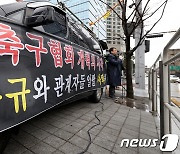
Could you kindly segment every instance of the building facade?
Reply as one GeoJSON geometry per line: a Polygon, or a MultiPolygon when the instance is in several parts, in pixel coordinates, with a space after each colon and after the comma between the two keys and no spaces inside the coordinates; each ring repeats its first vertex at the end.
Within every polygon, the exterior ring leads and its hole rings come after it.
{"type": "MultiPolygon", "coordinates": [[[[102,40],[106,39],[106,21],[103,19],[98,22],[93,26],[90,27],[89,24],[90,22],[94,22],[95,21],[100,17],[106,13],[106,5],[101,2],[98,0],[66,0],[62,0],[63,4],[64,2],[67,8],[68,7],[79,19],[93,31],[96,35],[96,37],[102,40]]],[[[51,0],[51,2],[56,3],[58,2],[55,0],[51,0]]],[[[107,0],[103,0],[105,1],[107,0]]]]}
{"type": "MultiPolygon", "coordinates": [[[[107,24],[107,43],[109,48],[113,47],[117,48],[117,50],[121,52],[125,52],[125,43],[120,37],[120,36],[123,37],[124,35],[124,34],[122,26],[122,22],[117,15],[117,14],[121,16],[122,15],[122,11],[120,5],[118,5],[115,9],[116,13],[113,11],[112,11],[110,16],[108,17],[106,22],[107,24]]],[[[112,7],[116,5],[117,2],[118,4],[118,1],[114,0],[107,0],[107,4],[112,7]]],[[[107,11],[108,10],[111,8],[107,7],[107,11]]]]}

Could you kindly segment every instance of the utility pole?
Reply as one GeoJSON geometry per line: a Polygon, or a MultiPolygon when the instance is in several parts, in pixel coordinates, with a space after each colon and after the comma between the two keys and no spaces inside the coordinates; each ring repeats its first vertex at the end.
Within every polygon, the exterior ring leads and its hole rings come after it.
{"type": "MultiPolygon", "coordinates": [[[[143,42],[137,49],[135,52],[135,82],[138,86],[141,89],[145,89],[145,43],[143,42]]],[[[141,27],[143,23],[142,23],[136,28],[135,33],[135,45],[137,45],[139,41],[140,37],[141,32],[143,37],[144,33],[144,28],[141,27]]],[[[138,6],[140,7],[137,7],[139,13],[142,14],[142,2],[139,2],[143,0],[136,0],[136,6],[140,5],[138,6]]],[[[138,13],[136,13],[136,19],[137,21],[139,17],[140,18],[138,13]]]]}

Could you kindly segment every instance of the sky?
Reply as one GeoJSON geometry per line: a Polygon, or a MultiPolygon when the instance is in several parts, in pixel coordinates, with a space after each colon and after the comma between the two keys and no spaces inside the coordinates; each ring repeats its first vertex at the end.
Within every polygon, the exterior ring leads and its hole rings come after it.
{"type": "MultiPolygon", "coordinates": [[[[177,31],[180,27],[180,19],[179,21],[180,15],[180,1],[178,0],[169,0],[164,14],[163,17],[156,27],[153,29],[152,33],[156,33],[170,31],[177,31]]],[[[175,33],[171,33],[167,34],[164,34],[163,37],[155,38],[150,39],[150,52],[145,54],[145,64],[148,66],[152,66],[155,61],[160,53],[164,51],[163,50],[165,46],[175,33]]],[[[173,48],[175,48],[180,47],[180,44],[178,47],[178,41],[173,48]]]]}
{"type": "MultiPolygon", "coordinates": [[[[169,0],[164,14],[162,19],[161,20],[153,30],[151,33],[155,33],[178,30],[180,27],[180,0],[169,0]]],[[[149,67],[152,66],[155,61],[160,53],[163,52],[163,49],[165,45],[166,45],[173,35],[175,33],[172,33],[168,34],[163,34],[165,35],[161,38],[154,38],[150,39],[150,52],[146,53],[145,56],[145,65],[149,67]]],[[[8,3],[15,2],[15,0],[0,0],[0,5],[3,4],[8,3]]],[[[156,6],[157,0],[152,0],[154,6],[155,4],[156,6]]],[[[152,22],[153,24],[153,21],[152,22]]]]}

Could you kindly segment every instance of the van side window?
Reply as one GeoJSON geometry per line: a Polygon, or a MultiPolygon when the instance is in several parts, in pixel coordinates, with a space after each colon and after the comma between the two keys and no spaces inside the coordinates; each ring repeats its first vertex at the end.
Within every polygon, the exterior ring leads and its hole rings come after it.
{"type": "Polygon", "coordinates": [[[72,25],[72,23],[69,23],[69,40],[74,43],[77,44],[79,44],[79,39],[78,35],[76,31],[72,25]]]}
{"type": "Polygon", "coordinates": [[[82,37],[83,37],[83,39],[86,43],[90,50],[100,53],[102,52],[101,49],[101,48],[97,40],[83,27],[79,25],[80,32],[82,37]]]}
{"type": "Polygon", "coordinates": [[[86,43],[81,34],[79,28],[78,30],[78,26],[74,22],[70,21],[69,24],[69,39],[70,41],[75,43],[79,45],[88,49],[89,49],[89,48],[86,43]]]}
{"type": "Polygon", "coordinates": [[[21,11],[17,11],[8,15],[7,18],[13,19],[14,20],[19,23],[22,23],[24,14],[24,10],[19,10],[21,11]]]}
{"type": "Polygon", "coordinates": [[[50,24],[43,25],[36,27],[35,28],[35,29],[45,32],[55,35],[59,37],[64,37],[62,38],[66,37],[67,33],[66,18],[65,14],[62,13],[62,14],[56,11],[55,14],[55,21],[52,23],[48,23],[50,24]]]}

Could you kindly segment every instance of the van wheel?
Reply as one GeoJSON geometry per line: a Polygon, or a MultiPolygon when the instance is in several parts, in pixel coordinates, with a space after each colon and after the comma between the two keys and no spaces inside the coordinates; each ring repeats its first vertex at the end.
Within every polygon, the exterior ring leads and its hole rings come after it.
{"type": "Polygon", "coordinates": [[[3,152],[5,149],[11,137],[12,132],[11,128],[10,130],[6,130],[5,132],[0,133],[0,153],[4,153],[3,152]]]}
{"type": "Polygon", "coordinates": [[[101,99],[103,92],[103,88],[99,88],[96,90],[94,90],[92,95],[90,96],[89,97],[90,100],[95,103],[98,103],[101,99]]]}

